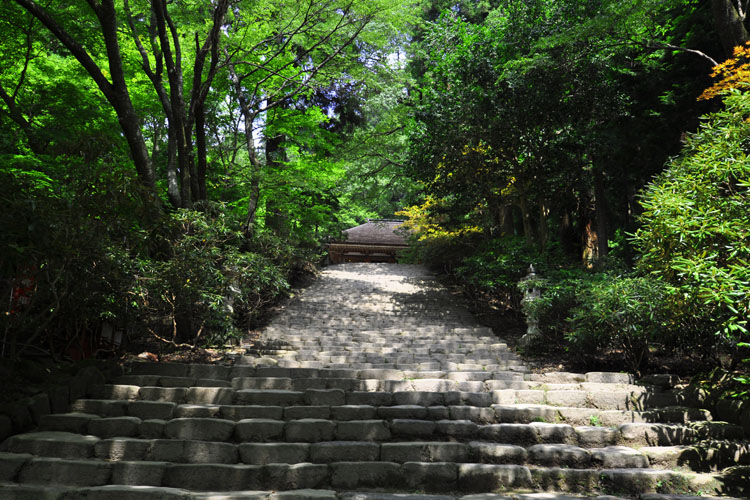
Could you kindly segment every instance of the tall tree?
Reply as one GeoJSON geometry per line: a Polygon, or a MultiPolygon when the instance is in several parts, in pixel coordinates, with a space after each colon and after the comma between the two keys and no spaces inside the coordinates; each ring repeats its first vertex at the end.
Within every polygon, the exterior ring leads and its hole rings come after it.
{"type": "MultiPolygon", "coordinates": [[[[137,7],[144,9],[134,14],[130,2],[124,1],[124,12],[118,11],[113,0],[87,0],[88,9],[82,9],[76,14],[96,17],[98,27],[93,30],[80,29],[69,20],[69,7],[57,2],[44,7],[33,0],[13,0],[47,28],[70,52],[92,78],[115,112],[139,177],[150,190],[156,189],[156,172],[147,143],[144,117],[137,111],[133,102],[131,88],[133,79],[140,76],[129,71],[132,67],[118,37],[121,27],[120,20],[125,18],[142,61],[141,68],[151,82],[162,105],[164,117],[168,124],[168,142],[167,181],[169,198],[174,207],[189,206],[192,200],[204,199],[206,159],[203,107],[219,63],[219,38],[230,1],[218,0],[210,5],[211,22],[176,25],[168,7],[180,8],[163,0],[139,1],[137,7]],[[187,37],[196,44],[186,62],[181,40],[187,37]],[[193,73],[192,85],[186,85],[183,66],[189,64],[193,73]],[[142,42],[140,28],[149,35],[147,45],[142,42]],[[168,92],[163,83],[164,69],[167,75],[168,92]],[[195,163],[197,144],[198,169],[195,163]],[[99,52],[103,43],[104,53],[99,52]]],[[[206,8],[193,5],[199,14],[206,8]]]]}
{"type": "Polygon", "coordinates": [[[231,44],[227,49],[229,75],[233,84],[239,110],[243,117],[246,147],[252,168],[249,189],[246,232],[254,232],[261,194],[263,162],[257,153],[255,131],[262,126],[265,114],[275,108],[314,92],[316,88],[324,86],[333,78],[327,71],[335,65],[335,72],[356,74],[368,58],[362,38],[365,31],[388,4],[384,2],[366,2],[362,0],[309,0],[293,5],[280,1],[270,0],[264,10],[269,19],[258,20],[257,12],[237,17],[231,28],[231,44]]]}
{"type": "Polygon", "coordinates": [[[550,225],[559,226],[558,235],[575,228],[581,240],[578,249],[588,261],[607,255],[608,241],[627,218],[620,195],[612,186],[625,186],[630,198],[676,146],[680,133],[662,126],[665,114],[677,124],[682,105],[695,112],[696,85],[688,83],[673,84],[667,73],[700,82],[714,62],[712,46],[694,46],[695,37],[684,34],[684,26],[699,26],[705,13],[691,1],[649,2],[550,2],[510,0],[490,12],[482,24],[466,22],[450,10],[426,32],[422,46],[426,68],[419,92],[415,94],[415,125],[411,131],[410,164],[416,176],[425,183],[428,192],[442,198],[441,209],[451,208],[448,223],[478,222],[490,235],[510,231],[509,219],[517,222],[513,231],[524,235],[528,243],[543,247],[553,232],[550,225]],[[669,136],[647,154],[633,152],[642,137],[629,139],[634,130],[644,131],[656,126],[669,136]],[[672,8],[683,7],[676,18],[672,8]],[[689,56],[700,64],[687,63],[689,56]],[[634,164],[633,157],[646,161],[634,164]]]}
{"type": "Polygon", "coordinates": [[[230,4],[229,0],[217,0],[213,6],[211,20],[205,39],[201,42],[202,22],[189,22],[185,15],[188,8],[204,14],[204,9],[196,5],[186,6],[182,9],[183,22],[178,26],[169,10],[166,0],[153,0],[141,6],[144,11],[134,15],[129,0],[124,0],[124,7],[131,34],[142,60],[142,69],[152,83],[161,104],[168,123],[168,150],[166,167],[169,199],[175,207],[189,207],[192,200],[206,199],[206,152],[204,105],[210,88],[218,69],[220,36],[226,14],[230,4]],[[194,40],[194,52],[188,60],[184,55],[181,39],[194,40]],[[150,50],[143,43],[137,20],[142,22],[150,50]],[[192,70],[192,85],[185,85],[186,65],[192,70]],[[165,88],[163,77],[166,69],[169,90],[165,88]],[[195,146],[192,140],[195,132],[195,146]]]}
{"type": "Polygon", "coordinates": [[[87,0],[87,4],[98,22],[100,41],[104,43],[108,77],[81,40],[76,38],[46,9],[33,0],[13,0],[25,9],[42,23],[70,52],[89,74],[112,107],[117,115],[119,123],[130,150],[135,168],[142,183],[150,190],[155,190],[155,174],[142,131],[140,119],[134,108],[128,88],[118,36],[118,18],[113,0],[87,0]]]}

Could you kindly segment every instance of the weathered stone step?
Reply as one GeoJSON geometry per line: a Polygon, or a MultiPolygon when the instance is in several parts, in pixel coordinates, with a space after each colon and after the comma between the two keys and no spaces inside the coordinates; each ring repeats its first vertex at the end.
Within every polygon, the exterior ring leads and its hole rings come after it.
{"type": "MultiPolygon", "coordinates": [[[[96,387],[90,392],[95,399],[149,400],[196,404],[217,404],[246,403],[260,397],[266,400],[275,396],[285,402],[272,404],[343,404],[350,392],[392,392],[396,394],[411,392],[410,404],[425,404],[419,401],[429,400],[431,404],[442,404],[443,398],[442,394],[456,392],[491,393],[493,402],[502,405],[532,404],[610,410],[637,410],[676,406],[686,403],[685,399],[673,392],[651,393],[640,389],[622,388],[609,384],[581,384],[586,390],[496,389],[524,383],[511,380],[478,380],[428,379],[396,380],[337,378],[235,377],[231,383],[232,387],[226,387],[229,383],[218,380],[204,379],[197,381],[184,377],[159,377],[159,386],[151,386],[110,384],[96,387]],[[323,400],[341,402],[314,403],[323,400]],[[186,386],[198,382],[202,385],[186,386]]],[[[148,376],[129,377],[122,381],[146,383],[154,381],[148,376]]]]}
{"type": "Polygon", "coordinates": [[[516,354],[503,342],[499,342],[497,338],[488,336],[482,337],[470,335],[462,336],[443,334],[437,336],[407,335],[394,336],[381,334],[377,332],[366,335],[355,331],[343,335],[335,336],[317,335],[311,332],[304,336],[297,335],[293,337],[287,336],[274,340],[265,339],[253,345],[254,347],[287,348],[291,346],[295,348],[309,348],[323,350],[344,350],[358,352],[368,349],[372,349],[379,352],[385,349],[391,352],[410,349],[419,349],[418,354],[434,354],[450,352],[461,354],[475,351],[489,353],[507,353],[516,354]]]}
{"type": "MultiPolygon", "coordinates": [[[[258,358],[244,358],[250,361],[267,361],[274,365],[262,364],[246,364],[233,366],[166,363],[133,363],[127,366],[131,373],[119,378],[124,381],[146,381],[146,385],[158,385],[161,377],[173,378],[176,382],[184,378],[183,386],[201,380],[211,381],[218,380],[230,382],[235,378],[270,377],[299,379],[318,378],[339,378],[401,380],[412,378],[425,378],[425,370],[406,370],[391,368],[354,368],[350,367],[334,368],[307,368],[291,366],[285,366],[289,361],[258,358]]],[[[450,371],[437,369],[429,371],[429,378],[452,378],[448,375],[459,376],[454,372],[469,372],[490,374],[490,378],[523,380],[524,374],[514,370],[507,370],[501,365],[482,365],[457,363],[450,371]]],[[[538,381],[544,383],[550,381],[538,381]]]]}
{"type": "Polygon", "coordinates": [[[505,380],[510,379],[525,383],[509,388],[520,389],[563,390],[581,390],[612,387],[600,384],[617,384],[617,389],[643,393],[657,393],[664,392],[664,385],[653,385],[647,386],[633,385],[633,376],[628,374],[607,372],[591,372],[583,374],[562,372],[552,372],[543,374],[529,373],[524,374],[514,370],[504,370],[501,366],[455,363],[445,370],[433,370],[426,373],[422,370],[406,370],[382,368],[378,369],[328,368],[301,368],[292,366],[242,365],[238,366],[181,364],[171,363],[134,363],[129,366],[132,374],[120,378],[123,382],[132,381],[138,385],[216,386],[221,381],[231,382],[235,378],[270,377],[298,379],[321,378],[341,378],[399,380],[415,378],[431,378],[461,381],[492,380],[505,380]],[[165,376],[164,385],[159,381],[165,376]]]}
{"type": "MultiPolygon", "coordinates": [[[[522,374],[511,372],[404,372],[397,370],[361,370],[358,377],[310,377],[304,378],[274,377],[236,377],[229,381],[210,379],[194,379],[187,377],[170,377],[151,375],[127,375],[119,377],[114,384],[95,388],[91,395],[97,398],[105,397],[110,390],[115,395],[118,386],[161,387],[231,387],[236,390],[245,389],[277,389],[297,391],[303,391],[307,389],[340,389],[350,391],[465,391],[482,392],[513,387],[524,389],[534,383],[521,381],[522,374]],[[392,372],[391,378],[365,378],[370,372],[374,375],[381,373],[388,377],[388,372],[392,372]]],[[[122,389],[127,393],[133,389],[122,389]]]]}
{"type": "Polygon", "coordinates": [[[378,360],[373,362],[412,362],[416,360],[428,361],[433,360],[462,362],[469,359],[486,359],[494,362],[511,360],[516,362],[520,359],[516,354],[510,351],[490,351],[479,348],[458,348],[454,349],[444,348],[438,349],[447,352],[435,352],[430,346],[422,347],[418,345],[412,346],[403,346],[399,345],[381,348],[363,347],[357,344],[350,344],[346,343],[328,348],[317,346],[306,347],[298,346],[290,346],[284,353],[293,353],[301,356],[311,356],[320,358],[343,357],[351,360],[368,361],[372,358],[378,360]]]}
{"type": "Polygon", "coordinates": [[[623,422],[642,423],[687,423],[697,421],[709,421],[713,418],[708,410],[695,408],[675,406],[648,410],[606,410],[594,408],[568,407],[531,404],[494,404],[497,421],[503,423],[528,423],[533,422],[566,423],[578,426],[589,425],[609,427],[619,425],[623,422]]]}
{"type": "MultiPolygon", "coordinates": [[[[58,448],[50,449],[50,453],[44,453],[43,443],[34,443],[29,440],[10,444],[10,449],[33,450],[37,457],[72,460],[97,459],[109,462],[130,461],[181,463],[237,464],[260,465],[276,463],[296,464],[303,463],[328,463],[344,461],[365,462],[427,462],[476,463],[607,468],[647,468],[650,461],[645,454],[625,446],[587,449],[565,444],[537,444],[525,448],[521,446],[479,441],[465,443],[448,441],[424,441],[380,443],[371,441],[335,441],[275,443],[247,442],[238,444],[184,439],[148,439],[114,438],[99,440],[84,453],[84,449],[71,450],[69,454],[58,448]]],[[[28,453],[11,451],[2,454],[3,461],[19,468],[33,456],[28,453]]]]}
{"type": "MultiPolygon", "coordinates": [[[[499,404],[530,404],[585,408],[592,408],[606,410],[641,410],[683,405],[691,402],[686,398],[677,392],[649,392],[646,388],[635,386],[620,386],[613,384],[594,384],[584,383],[580,389],[549,389],[545,387],[539,387],[528,389],[500,389],[493,391],[495,402],[499,404]]],[[[498,388],[508,383],[504,381],[489,381],[484,384],[490,388],[498,388]]]]}
{"type": "Polygon", "coordinates": [[[378,332],[366,335],[356,332],[334,338],[318,335],[311,332],[304,336],[285,336],[278,340],[268,340],[246,345],[250,348],[285,349],[292,347],[299,349],[337,350],[339,348],[355,352],[395,352],[401,349],[418,349],[417,354],[443,354],[455,352],[462,353],[477,351],[488,353],[514,353],[505,342],[498,342],[497,337],[457,337],[443,334],[436,336],[418,336],[412,335],[395,337],[382,335],[378,332]]]}
{"type": "Polygon", "coordinates": [[[703,441],[692,445],[670,446],[652,446],[639,448],[642,453],[647,456],[652,467],[665,469],[699,471],[699,472],[718,471],[730,467],[740,465],[746,466],[750,465],[750,443],[746,442],[720,441],[703,441]]]}
{"type": "MultiPolygon", "coordinates": [[[[629,497],[607,495],[593,496],[547,493],[508,493],[504,494],[490,493],[473,494],[462,496],[431,494],[375,492],[337,492],[333,490],[316,490],[312,489],[276,491],[250,491],[236,492],[228,491],[194,492],[177,488],[142,486],[114,485],[79,488],[8,483],[0,483],[0,497],[4,500],[78,500],[82,498],[89,500],[584,500],[629,500],[629,497]]],[[[725,497],[680,495],[648,493],[638,496],[642,500],[740,500],[735,498],[725,497]]]]}
{"type": "MultiPolygon", "coordinates": [[[[101,427],[103,423],[89,423],[92,418],[130,417],[129,423],[121,427],[113,426],[120,432],[137,428],[137,420],[150,422],[142,424],[152,434],[159,423],[149,421],[188,417],[218,418],[236,421],[249,418],[292,420],[304,418],[332,419],[339,421],[401,418],[423,420],[466,420],[479,424],[515,424],[521,428],[547,426],[553,429],[564,428],[568,434],[574,429],[580,436],[577,441],[588,446],[602,446],[624,442],[647,446],[688,444],[708,439],[741,441],[746,438],[743,428],[734,424],[704,421],[690,422],[691,419],[710,418],[710,414],[700,410],[677,408],[640,412],[535,406],[517,406],[495,405],[489,406],[488,393],[351,392],[347,394],[347,404],[331,404],[341,401],[314,401],[328,404],[277,404],[279,393],[272,391],[255,392],[256,404],[243,405],[181,404],[167,401],[79,400],[73,403],[72,413],[49,415],[41,418],[42,429],[68,431],[82,433],[101,427]],[[672,424],[655,424],[658,418],[672,424]]],[[[281,397],[288,397],[290,392],[281,392],[281,397]]],[[[329,393],[323,392],[321,398],[329,398],[329,393]]]]}
{"type": "MultiPolygon", "coordinates": [[[[255,358],[243,357],[237,361],[239,366],[269,366],[289,368],[346,370],[355,368],[360,369],[398,370],[407,372],[421,372],[450,371],[451,369],[448,363],[436,361],[413,363],[340,363],[324,362],[317,360],[303,360],[279,359],[268,357],[255,358]]],[[[497,362],[480,366],[483,371],[510,371],[518,373],[528,373],[528,367],[520,362],[510,361],[508,362],[497,362]]],[[[477,366],[475,363],[470,366],[477,366]]]]}
{"type": "MultiPolygon", "coordinates": [[[[601,464],[627,462],[633,467],[642,467],[645,457],[632,450],[628,452],[615,449],[593,450],[587,455],[584,450],[537,445],[526,450],[529,461],[549,465],[564,465],[578,468],[544,468],[514,464],[490,464],[468,463],[469,453],[492,456],[493,452],[478,445],[463,447],[458,443],[377,444],[364,442],[352,443],[320,443],[309,445],[298,443],[280,453],[311,459],[314,463],[306,461],[292,464],[274,463],[257,464],[264,451],[255,445],[213,450],[205,448],[206,442],[166,442],[163,449],[155,445],[165,441],[157,441],[143,447],[151,456],[125,452],[116,461],[78,458],[35,457],[21,454],[5,458],[2,480],[34,484],[62,484],[70,486],[102,486],[108,484],[131,484],[188,488],[194,490],[269,488],[276,489],[332,487],[339,489],[380,486],[403,487],[442,491],[491,491],[500,488],[535,488],[574,491],[585,483],[589,491],[595,491],[610,480],[621,491],[636,492],[666,490],[674,482],[676,490],[700,481],[703,491],[719,488],[714,476],[702,476],[665,471],[618,468],[586,469],[596,459],[601,464]],[[211,463],[180,463],[187,457],[198,462],[202,459],[211,463]],[[253,464],[236,464],[238,457],[253,464]]],[[[99,448],[107,449],[105,440],[99,448]]]]}
{"type": "MultiPolygon", "coordinates": [[[[370,418],[412,418],[433,420],[459,419],[482,423],[515,423],[526,424],[534,422],[559,423],[596,428],[618,427],[621,422],[633,422],[638,432],[643,433],[644,444],[654,443],[660,433],[689,433],[691,438],[744,439],[742,427],[724,423],[713,425],[696,423],[694,428],[687,429],[682,428],[674,429],[650,423],[659,422],[681,424],[712,418],[706,410],[677,407],[643,411],[609,410],[531,405],[490,405],[492,395],[488,393],[454,392],[348,392],[333,390],[300,392],[276,390],[245,390],[236,392],[244,404],[178,403],[167,400],[109,400],[85,399],[74,402],[71,409],[73,413],[80,413],[109,417],[137,417],[143,420],[182,417],[218,417],[234,420],[248,417],[287,419],[307,417],[322,417],[343,420],[370,418]],[[640,428],[638,424],[651,424],[640,428]]],[[[47,422],[68,417],[53,415],[45,418],[47,422]]]]}
{"type": "Polygon", "coordinates": [[[5,470],[3,480],[25,484],[79,486],[102,486],[110,484],[179,488],[196,491],[231,490],[283,490],[309,488],[332,488],[338,490],[369,488],[403,488],[431,491],[451,491],[482,492],[524,488],[559,491],[588,491],[615,490],[626,493],[700,491],[707,493],[719,490],[722,482],[714,475],[643,469],[601,469],[542,467],[529,467],[522,465],[408,461],[400,462],[378,461],[336,461],[328,463],[269,464],[261,465],[233,464],[180,464],[161,462],[115,461],[37,457],[22,457],[10,472],[5,470]]]}
{"type": "MultiPolygon", "coordinates": [[[[538,444],[561,444],[592,449],[623,445],[650,450],[651,463],[668,467],[695,465],[696,470],[707,470],[722,464],[746,464],[750,459],[750,448],[746,442],[724,441],[700,441],[696,432],[687,426],[656,424],[623,424],[616,428],[581,426],[535,422],[530,424],[486,424],[459,417],[472,416],[464,407],[451,407],[448,414],[453,420],[438,418],[445,416],[444,408],[433,408],[424,413],[417,407],[390,407],[398,418],[386,419],[378,418],[375,407],[359,406],[329,407],[226,407],[223,414],[207,415],[197,412],[184,412],[188,416],[167,420],[145,420],[131,416],[101,418],[95,415],[73,414],[49,415],[42,422],[43,433],[21,435],[9,439],[4,446],[9,451],[57,456],[71,441],[74,455],[79,448],[89,449],[101,438],[177,439],[239,442],[298,441],[311,442],[337,440],[369,440],[373,441],[438,439],[467,441],[479,439],[484,441],[526,447],[538,444]],[[235,419],[215,418],[224,415],[235,419]],[[330,421],[330,416],[343,418],[330,421]]],[[[481,416],[481,408],[475,408],[481,416]]]]}

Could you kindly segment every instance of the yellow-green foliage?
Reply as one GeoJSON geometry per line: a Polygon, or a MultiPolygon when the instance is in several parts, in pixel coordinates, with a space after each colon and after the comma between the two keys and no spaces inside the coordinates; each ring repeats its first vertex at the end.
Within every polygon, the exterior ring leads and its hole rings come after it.
{"type": "Polygon", "coordinates": [[[445,227],[448,217],[440,214],[440,209],[444,203],[443,200],[437,199],[429,195],[421,205],[410,206],[396,214],[407,218],[404,226],[417,236],[418,241],[423,242],[430,242],[438,240],[449,240],[474,234],[478,234],[482,232],[481,228],[475,225],[467,224],[454,229],[449,229],[445,227]]]}

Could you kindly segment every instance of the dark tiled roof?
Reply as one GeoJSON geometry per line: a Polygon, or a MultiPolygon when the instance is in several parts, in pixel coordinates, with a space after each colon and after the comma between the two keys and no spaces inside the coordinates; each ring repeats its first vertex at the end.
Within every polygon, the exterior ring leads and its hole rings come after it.
{"type": "Polygon", "coordinates": [[[371,219],[364,224],[345,230],[346,240],[344,240],[348,243],[377,244],[400,245],[406,245],[406,241],[402,231],[395,231],[403,224],[403,220],[383,220],[371,219]]]}

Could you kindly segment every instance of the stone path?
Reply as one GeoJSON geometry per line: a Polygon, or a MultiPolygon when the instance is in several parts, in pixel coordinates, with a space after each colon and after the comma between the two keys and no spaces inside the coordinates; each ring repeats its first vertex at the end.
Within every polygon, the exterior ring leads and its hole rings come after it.
{"type": "Polygon", "coordinates": [[[514,352],[488,329],[476,325],[469,314],[419,266],[346,264],[329,268],[315,284],[302,292],[264,332],[262,338],[232,365],[132,364],[127,375],[91,389],[86,398],[74,401],[70,412],[43,416],[36,431],[14,436],[3,442],[0,454],[0,499],[199,500],[280,499],[373,500],[513,500],[588,498],[688,499],[702,495],[743,494],[733,465],[750,463],[742,427],[713,421],[708,411],[695,408],[673,386],[675,377],[655,376],[637,383],[625,373],[531,373],[514,352]]]}

